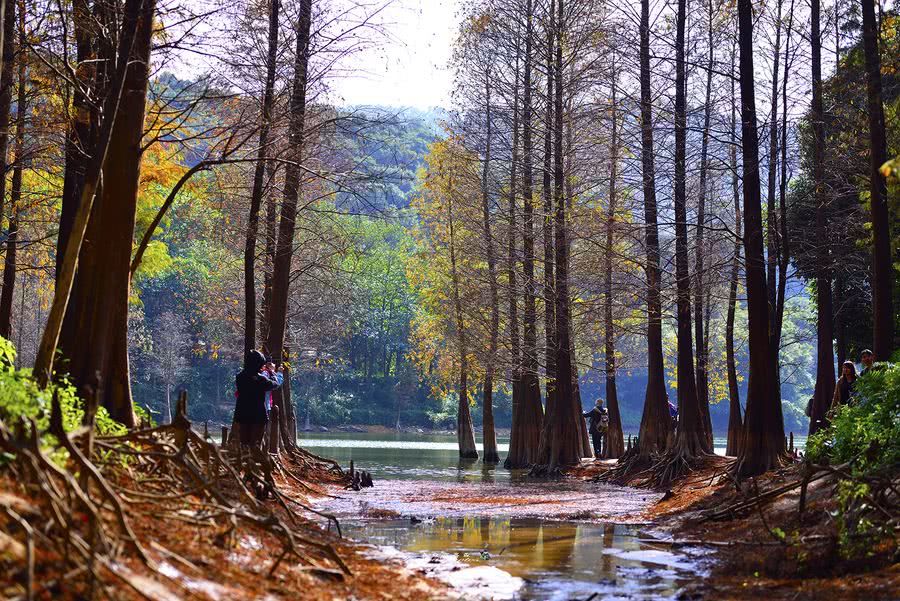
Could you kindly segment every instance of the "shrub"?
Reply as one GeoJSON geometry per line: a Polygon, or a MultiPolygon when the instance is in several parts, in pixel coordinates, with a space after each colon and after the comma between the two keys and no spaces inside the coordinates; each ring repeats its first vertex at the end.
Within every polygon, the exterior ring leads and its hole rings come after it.
{"type": "Polygon", "coordinates": [[[808,457],[815,462],[843,463],[855,458],[852,468],[855,474],[864,474],[900,466],[900,364],[880,363],[856,381],[856,400],[854,404],[840,407],[832,419],[829,427],[812,436],[808,443],[808,457]]]}
{"type": "MultiPolygon", "coordinates": [[[[31,376],[31,369],[15,369],[16,350],[8,340],[0,337],[0,418],[11,426],[21,418],[34,420],[40,432],[45,433],[49,427],[53,394],[57,394],[61,405],[63,424],[67,431],[72,431],[81,426],[84,413],[83,402],[77,395],[74,387],[67,381],[51,384],[42,390],[31,376]]],[[[95,423],[98,434],[111,435],[124,433],[126,428],[112,419],[103,407],[99,407],[95,423]]],[[[43,439],[45,446],[56,446],[53,438],[45,434],[43,439]]]]}

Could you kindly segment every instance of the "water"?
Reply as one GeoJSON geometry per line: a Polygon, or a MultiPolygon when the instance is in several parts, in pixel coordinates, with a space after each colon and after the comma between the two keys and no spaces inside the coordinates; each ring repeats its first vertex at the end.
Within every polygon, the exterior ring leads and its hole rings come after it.
{"type": "MultiPolygon", "coordinates": [[[[373,473],[376,487],[358,492],[347,491],[320,502],[320,507],[338,516],[345,536],[375,545],[370,552],[377,558],[396,559],[447,583],[466,598],[517,599],[611,599],[674,599],[685,582],[704,573],[704,549],[676,549],[643,533],[635,522],[643,508],[660,498],[658,493],[576,481],[544,482],[528,480],[523,473],[475,462],[459,462],[454,435],[322,433],[302,435],[300,444],[321,455],[331,457],[346,466],[352,458],[356,467],[373,473]]],[[[507,451],[508,439],[499,438],[501,457],[507,451]]]]}
{"type": "MultiPolygon", "coordinates": [[[[501,467],[485,466],[480,462],[460,462],[455,434],[370,433],[330,433],[302,433],[298,443],[318,454],[333,458],[346,467],[352,458],[356,467],[370,472],[376,480],[394,479],[449,480],[460,482],[503,481],[514,480],[520,476],[501,467]]],[[[714,440],[715,453],[725,455],[726,439],[717,436],[714,440]]],[[[501,457],[505,457],[508,447],[508,437],[498,436],[498,447],[501,457]]],[[[802,449],[805,445],[805,437],[798,437],[794,443],[802,449]]],[[[480,438],[476,443],[479,453],[482,449],[480,438]]]]}

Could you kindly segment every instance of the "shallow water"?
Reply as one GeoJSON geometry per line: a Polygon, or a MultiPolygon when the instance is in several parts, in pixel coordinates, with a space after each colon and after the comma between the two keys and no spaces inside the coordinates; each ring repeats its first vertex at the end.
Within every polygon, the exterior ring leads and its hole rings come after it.
{"type": "Polygon", "coordinates": [[[345,535],[389,548],[375,552],[405,560],[408,564],[450,584],[465,597],[501,599],[585,599],[595,594],[594,599],[672,599],[688,579],[696,576],[701,562],[699,554],[673,553],[665,546],[642,542],[636,526],[497,517],[445,518],[437,517],[413,525],[409,519],[382,520],[374,522],[344,522],[345,535]]]}
{"type": "MultiPolygon", "coordinates": [[[[320,499],[319,508],[337,515],[345,536],[374,545],[370,552],[377,558],[398,560],[445,582],[466,599],[589,599],[674,599],[683,584],[705,571],[704,549],[674,549],[642,533],[635,521],[644,508],[661,497],[658,493],[573,480],[535,481],[501,467],[459,461],[453,435],[324,433],[304,435],[300,443],[321,455],[334,458],[346,467],[352,458],[357,468],[372,472],[376,487],[359,491],[334,491],[336,498],[320,499]]],[[[506,451],[507,439],[500,439],[501,456],[506,451]]]]}

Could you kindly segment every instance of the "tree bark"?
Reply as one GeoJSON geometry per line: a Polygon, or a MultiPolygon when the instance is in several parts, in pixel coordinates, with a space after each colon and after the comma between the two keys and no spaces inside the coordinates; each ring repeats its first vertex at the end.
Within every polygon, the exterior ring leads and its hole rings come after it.
{"type": "Polygon", "coordinates": [[[511,362],[510,373],[512,396],[512,419],[509,452],[504,464],[507,469],[523,466],[526,453],[524,445],[527,437],[522,435],[526,417],[521,384],[521,360],[518,309],[517,268],[517,241],[518,235],[516,214],[517,208],[517,194],[518,184],[517,177],[519,137],[519,76],[520,42],[517,30],[516,41],[516,54],[513,95],[513,129],[508,206],[507,274],[509,317],[510,358],[511,362]]]}
{"type": "Polygon", "coordinates": [[[611,123],[610,160],[610,182],[606,229],[606,243],[604,269],[604,327],[605,349],[605,391],[609,421],[603,453],[604,459],[618,459],[625,451],[616,381],[615,324],[613,317],[613,290],[612,281],[613,259],[615,239],[614,232],[616,225],[618,164],[619,156],[617,90],[617,78],[616,65],[613,63],[611,83],[611,123]]]}
{"type": "Polygon", "coordinates": [[[260,207],[264,190],[264,179],[267,169],[266,161],[274,100],[274,90],[278,45],[279,15],[280,0],[269,0],[269,23],[266,77],[260,123],[259,144],[257,155],[258,161],[255,166],[253,184],[245,243],[244,262],[245,309],[244,350],[245,354],[256,346],[257,323],[256,290],[256,280],[255,269],[260,207]]]}
{"type": "Polygon", "coordinates": [[[507,467],[522,468],[534,463],[537,455],[543,423],[543,414],[537,370],[536,325],[536,287],[534,273],[535,253],[534,249],[533,168],[532,124],[533,12],[532,0],[526,0],[526,30],[523,87],[522,127],[523,157],[523,259],[524,296],[521,395],[519,418],[514,424],[511,432],[510,451],[506,461],[507,467]]]}
{"type": "Polygon", "coordinates": [[[8,151],[10,132],[14,69],[16,50],[15,36],[16,22],[15,5],[11,4],[4,13],[3,21],[0,21],[0,27],[3,31],[4,39],[2,46],[2,64],[3,70],[0,76],[0,164],[2,168],[0,180],[0,222],[5,211],[6,189],[6,175],[9,170],[8,151]]]}
{"type": "MultiPolygon", "coordinates": [[[[726,346],[726,365],[729,394],[729,417],[726,450],[726,456],[737,456],[740,448],[740,439],[742,427],[742,420],[734,345],[734,331],[740,261],[741,240],[742,232],[737,156],[736,124],[736,108],[735,81],[731,78],[731,127],[729,156],[732,174],[732,191],[735,214],[735,236],[729,290],[729,297],[727,310],[725,340],[726,346]]],[[[736,54],[733,49],[732,56],[731,73],[735,70],[734,60],[736,54]]]]}
{"type": "Polygon", "coordinates": [[[879,169],[887,160],[884,113],[882,97],[881,66],[879,50],[879,27],[875,17],[874,0],[861,0],[863,21],[863,43],[867,81],[870,161],[870,210],[873,234],[873,247],[872,254],[873,276],[871,285],[873,296],[873,352],[878,361],[888,361],[894,348],[894,318],[892,292],[893,286],[893,269],[891,257],[891,227],[887,199],[886,179],[879,169]]]}
{"type": "Polygon", "coordinates": [[[835,382],[833,359],[833,305],[831,281],[830,249],[828,227],[828,200],[825,188],[824,160],[825,150],[824,115],[822,92],[821,59],[820,0],[811,1],[812,88],[812,104],[810,114],[813,136],[813,175],[814,197],[816,204],[816,229],[817,247],[816,281],[817,327],[817,359],[816,382],[809,429],[809,434],[813,434],[825,425],[825,416],[832,399],[835,382]]]}
{"type": "Polygon", "coordinates": [[[456,324],[457,344],[460,366],[458,392],[457,439],[460,459],[470,460],[478,460],[478,455],[475,444],[474,430],[469,406],[468,391],[468,350],[466,332],[464,321],[460,291],[460,277],[457,264],[454,216],[453,214],[452,182],[447,202],[448,210],[449,246],[451,265],[451,273],[452,295],[456,324]]]}
{"type": "Polygon", "coordinates": [[[24,58],[24,50],[26,46],[24,10],[24,2],[20,0],[18,8],[19,32],[17,107],[15,145],[15,157],[10,196],[10,216],[3,273],[3,285],[0,297],[0,336],[11,340],[12,330],[12,307],[14,299],[19,231],[23,172],[24,166],[24,147],[25,115],[27,111],[26,83],[26,64],[24,58]]]}
{"type": "Polygon", "coordinates": [[[494,246],[491,228],[491,209],[490,176],[492,125],[490,71],[485,76],[486,133],[484,162],[482,177],[482,202],[483,224],[490,291],[491,307],[490,338],[488,356],[485,368],[482,427],[483,431],[483,462],[488,463],[498,463],[499,459],[493,413],[493,382],[499,335],[499,297],[494,246]]]}
{"type": "Polygon", "coordinates": [[[781,405],[771,394],[769,333],[768,324],[768,300],[763,245],[758,141],[754,81],[752,27],[753,19],[751,0],[738,0],[740,64],[744,203],[743,215],[745,222],[744,241],[750,358],[747,405],[736,469],[738,476],[758,475],[780,464],[785,452],[783,420],[781,405]]]}
{"type": "MultiPolygon", "coordinates": [[[[545,411],[548,416],[551,412],[554,401],[557,375],[555,367],[556,357],[555,341],[556,337],[555,326],[554,255],[552,171],[553,141],[554,88],[553,63],[555,8],[555,0],[551,0],[547,15],[546,64],[546,84],[543,171],[543,261],[544,276],[543,295],[545,311],[544,317],[545,331],[545,380],[546,384],[545,411]]],[[[548,421],[543,426],[546,430],[548,421]]]]}
{"type": "Polygon", "coordinates": [[[689,457],[713,451],[707,440],[697,393],[692,345],[690,282],[687,247],[686,180],[686,97],[685,40],[686,0],[678,0],[678,9],[676,21],[676,71],[674,116],[675,120],[675,186],[674,195],[676,282],[677,296],[677,384],[679,419],[675,444],[679,453],[689,457]]]}
{"type": "Polygon", "coordinates": [[[650,58],[649,0],[641,0],[640,44],[641,129],[642,181],[644,202],[645,240],[647,259],[645,269],[647,280],[647,306],[648,380],[638,441],[639,455],[643,458],[665,450],[671,424],[668,411],[662,347],[662,320],[660,250],[656,201],[650,58]]]}
{"type": "MultiPolygon", "coordinates": [[[[283,363],[286,338],[288,301],[290,290],[290,281],[297,210],[300,194],[300,166],[303,155],[305,139],[305,123],[307,96],[310,33],[312,12],[312,0],[302,0],[299,7],[299,15],[297,27],[294,72],[289,112],[288,146],[287,157],[290,163],[286,165],[284,186],[271,283],[271,297],[267,307],[268,312],[267,325],[268,330],[267,349],[277,364],[283,363]]],[[[284,391],[277,390],[273,392],[273,405],[278,406],[282,415],[287,415],[284,391]]],[[[285,445],[291,447],[295,445],[295,440],[284,440],[285,445]]]]}
{"type": "MultiPolygon", "coordinates": [[[[71,291],[72,303],[65,315],[60,350],[69,361],[68,370],[74,384],[81,391],[94,385],[98,374],[100,386],[97,398],[114,419],[130,427],[135,425],[130,386],[127,340],[130,265],[140,173],[141,151],[155,1],[127,3],[121,36],[123,45],[117,53],[119,66],[126,65],[122,84],[113,83],[109,88],[114,104],[104,107],[104,119],[115,118],[107,137],[100,133],[101,148],[95,151],[91,161],[101,159],[100,165],[92,164],[86,173],[79,211],[90,210],[90,219],[86,226],[82,244],[79,238],[79,214],[65,253],[78,251],[79,279],[71,291]],[[102,165],[103,184],[92,203],[93,191],[102,165]],[[128,43],[129,27],[134,27],[133,44],[128,43]]],[[[58,282],[57,295],[63,303],[68,299],[74,262],[66,256],[63,264],[62,279],[58,282]]],[[[45,372],[41,353],[35,367],[38,374],[45,372]]],[[[45,345],[43,340],[41,351],[53,349],[56,345],[45,345]]],[[[44,337],[54,329],[52,317],[44,337]]],[[[45,364],[52,367],[52,359],[45,364]]]]}
{"type": "Polygon", "coordinates": [[[711,0],[708,4],[708,62],[704,108],[704,121],[701,148],[696,241],[694,318],[696,345],[696,382],[699,406],[708,447],[712,449],[713,435],[710,414],[708,359],[704,323],[705,315],[704,311],[705,279],[704,269],[706,214],[706,201],[709,159],[709,149],[713,61],[713,9],[711,0]]]}

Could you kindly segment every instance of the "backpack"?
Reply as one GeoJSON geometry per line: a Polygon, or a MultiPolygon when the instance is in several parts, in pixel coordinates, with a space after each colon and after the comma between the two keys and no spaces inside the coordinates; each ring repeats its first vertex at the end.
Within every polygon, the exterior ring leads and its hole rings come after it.
{"type": "Polygon", "coordinates": [[[599,419],[597,423],[597,428],[600,432],[604,432],[608,429],[610,421],[608,411],[604,409],[601,414],[599,419]]]}

